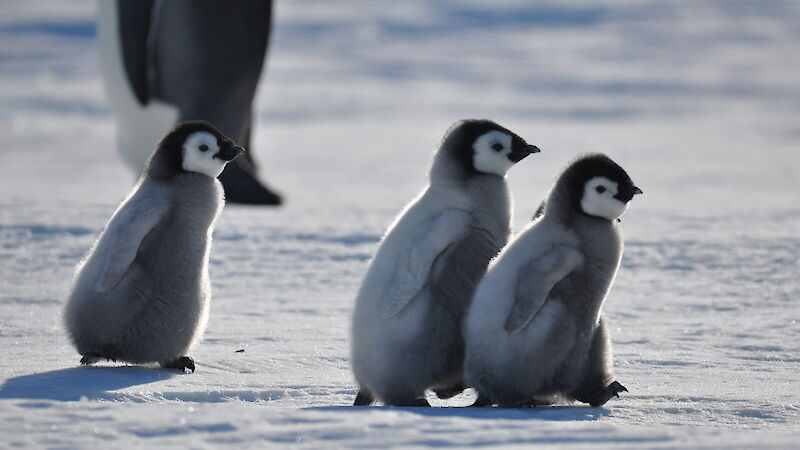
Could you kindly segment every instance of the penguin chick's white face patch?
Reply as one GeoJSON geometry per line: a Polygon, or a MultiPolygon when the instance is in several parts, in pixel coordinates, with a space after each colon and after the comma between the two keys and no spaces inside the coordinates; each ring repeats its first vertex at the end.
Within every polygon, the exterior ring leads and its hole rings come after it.
{"type": "Polygon", "coordinates": [[[581,208],[587,214],[612,220],[619,218],[625,211],[627,204],[613,197],[618,193],[618,183],[612,181],[604,177],[594,177],[585,183],[585,187],[581,201],[581,208]]]}
{"type": "Polygon", "coordinates": [[[220,175],[227,161],[214,157],[219,151],[219,146],[216,138],[213,134],[204,131],[200,131],[191,134],[184,142],[183,147],[183,169],[190,172],[202,173],[214,178],[220,175]]]}
{"type": "Polygon", "coordinates": [[[495,174],[503,177],[506,173],[515,163],[507,157],[512,151],[512,137],[508,134],[498,130],[492,130],[478,137],[473,144],[473,166],[479,172],[495,174]]]}

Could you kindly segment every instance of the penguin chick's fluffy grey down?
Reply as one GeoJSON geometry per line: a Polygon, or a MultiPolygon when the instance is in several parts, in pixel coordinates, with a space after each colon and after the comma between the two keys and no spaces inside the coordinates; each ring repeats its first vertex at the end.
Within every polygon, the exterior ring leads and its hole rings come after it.
{"type": "Polygon", "coordinates": [[[463,391],[463,355],[462,320],[475,288],[490,260],[507,243],[511,213],[511,201],[505,179],[507,170],[528,155],[539,150],[512,132],[488,120],[464,120],[451,127],[434,156],[429,175],[431,184],[402,211],[386,233],[370,264],[357,297],[352,326],[352,362],[354,374],[360,388],[355,405],[367,405],[379,400],[386,404],[402,406],[427,405],[424,395],[427,389],[433,389],[442,398],[448,398],[463,391]]]}
{"type": "Polygon", "coordinates": [[[136,363],[158,362],[162,367],[194,371],[194,361],[185,354],[205,328],[210,297],[210,286],[207,267],[213,224],[224,203],[222,189],[217,178],[227,163],[244,151],[206,121],[181,122],[163,138],[152,155],[138,183],[116,211],[88,255],[78,266],[73,288],[64,311],[65,323],[73,344],[82,356],[81,364],[91,364],[101,359],[136,363]]]}
{"type": "Polygon", "coordinates": [[[589,154],[578,158],[562,172],[546,200],[542,216],[530,224],[501,253],[477,288],[465,324],[466,355],[465,374],[468,383],[479,392],[478,406],[496,404],[505,407],[528,406],[560,400],[577,400],[595,406],[602,405],[625,388],[613,379],[609,338],[601,307],[616,274],[622,256],[622,240],[618,220],[635,194],[642,194],[624,170],[605,155],[589,154]]]}

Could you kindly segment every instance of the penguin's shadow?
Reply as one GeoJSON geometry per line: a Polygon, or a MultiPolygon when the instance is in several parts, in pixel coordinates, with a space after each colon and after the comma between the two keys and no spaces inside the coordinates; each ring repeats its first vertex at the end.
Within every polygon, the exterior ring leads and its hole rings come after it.
{"type": "Polygon", "coordinates": [[[65,401],[77,401],[83,398],[90,399],[115,399],[113,391],[129,387],[165,380],[175,376],[176,372],[152,368],[131,366],[115,367],[82,367],[71,368],[9,378],[0,388],[0,399],[31,399],[65,401]]]}
{"type": "Polygon", "coordinates": [[[476,408],[466,407],[371,407],[334,406],[330,407],[315,407],[306,409],[320,411],[335,411],[340,413],[348,411],[357,412],[362,412],[370,410],[403,411],[426,417],[456,417],[486,420],[496,419],[519,420],[530,420],[535,419],[553,421],[594,421],[611,414],[610,410],[603,408],[594,408],[586,406],[554,406],[535,408],[521,408],[517,409],[490,407],[482,407],[476,408]]]}

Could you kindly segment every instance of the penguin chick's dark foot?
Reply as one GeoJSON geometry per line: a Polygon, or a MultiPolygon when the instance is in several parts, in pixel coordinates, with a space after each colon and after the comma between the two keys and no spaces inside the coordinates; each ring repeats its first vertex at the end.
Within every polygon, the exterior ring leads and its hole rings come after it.
{"type": "Polygon", "coordinates": [[[532,399],[527,401],[519,403],[516,408],[536,408],[537,406],[537,402],[532,399]]]}
{"type": "Polygon", "coordinates": [[[227,165],[222,173],[219,177],[224,189],[226,202],[231,203],[257,205],[270,205],[275,206],[283,204],[281,196],[271,190],[258,180],[254,173],[249,172],[239,164],[237,164],[238,159],[227,165]]]}
{"type": "Polygon", "coordinates": [[[187,368],[193,373],[195,370],[195,366],[194,362],[192,358],[187,356],[183,356],[171,361],[165,362],[161,362],[160,364],[163,368],[172,369],[176,369],[185,372],[187,368]]]}
{"type": "Polygon", "coordinates": [[[431,407],[430,403],[424,398],[419,398],[421,399],[417,399],[410,404],[408,405],[404,405],[402,406],[422,407],[431,407]]]}
{"type": "Polygon", "coordinates": [[[90,352],[83,355],[80,361],[80,365],[91,365],[99,361],[104,359],[108,361],[116,362],[117,361],[115,356],[110,354],[98,352],[90,352]]]}
{"type": "Polygon", "coordinates": [[[490,398],[479,393],[478,397],[473,404],[469,405],[469,407],[488,407],[493,405],[494,403],[490,398]]]}
{"type": "Polygon", "coordinates": [[[389,403],[393,406],[402,407],[431,407],[430,403],[424,398],[420,398],[416,399],[410,400],[404,400],[399,402],[389,403]]]}
{"type": "Polygon", "coordinates": [[[374,398],[370,392],[366,390],[360,389],[357,394],[353,406],[369,406],[373,404],[374,398]]]}
{"type": "Polygon", "coordinates": [[[88,356],[83,356],[80,361],[81,366],[82,365],[91,365],[99,361],[101,358],[94,357],[88,356]]]}
{"type": "Polygon", "coordinates": [[[593,407],[598,407],[603,405],[614,396],[619,397],[619,393],[629,391],[622,385],[618,381],[614,381],[605,388],[587,395],[576,396],[577,400],[588,404],[593,407]]]}
{"type": "Polygon", "coordinates": [[[449,399],[463,392],[467,388],[462,381],[456,384],[448,387],[437,389],[433,389],[439,399],[449,399]]]}

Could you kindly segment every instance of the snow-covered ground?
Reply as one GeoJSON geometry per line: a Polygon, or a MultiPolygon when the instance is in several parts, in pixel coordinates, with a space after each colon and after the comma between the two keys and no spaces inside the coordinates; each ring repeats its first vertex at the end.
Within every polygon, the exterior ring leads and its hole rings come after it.
{"type": "MultiPolygon", "coordinates": [[[[199,367],[194,374],[108,364],[80,368],[59,319],[74,268],[134,180],[115,155],[114,128],[99,77],[92,1],[0,1],[0,378],[0,446],[74,447],[112,445],[363,447],[406,446],[521,446],[527,444],[585,447],[796,447],[800,425],[800,62],[800,3],[791,0],[557,1],[279,1],[269,65],[258,99],[258,127],[253,146],[268,181],[286,194],[290,203],[282,209],[226,207],[216,228],[211,270],[214,292],[208,331],[192,353],[199,367]],[[646,194],[635,199],[623,221],[627,242],[621,270],[605,307],[615,348],[616,377],[631,391],[597,409],[579,406],[522,410],[441,408],[351,408],[355,387],[349,368],[348,324],[355,292],[380,235],[395,213],[423,186],[430,153],[451,121],[465,117],[493,117],[544,150],[513,169],[508,177],[515,197],[515,229],[528,221],[561,167],[576,153],[604,151],[626,168],[646,194]]],[[[462,406],[475,397],[469,392],[440,406],[462,406]]]]}

